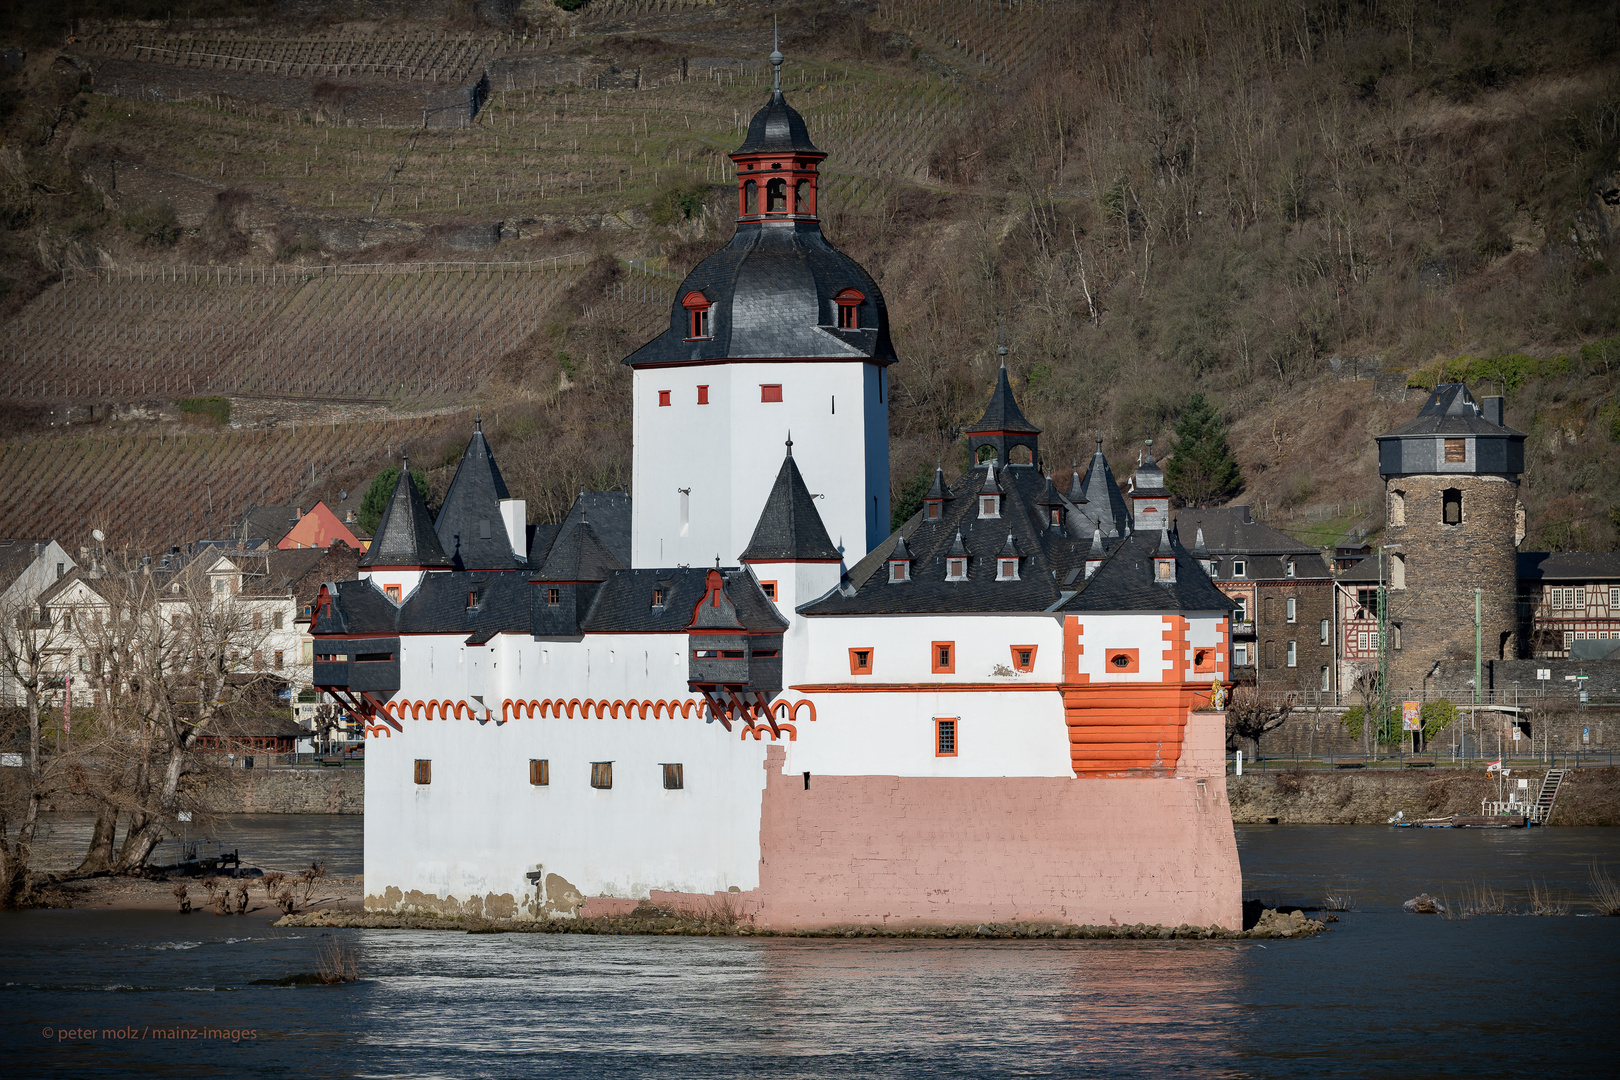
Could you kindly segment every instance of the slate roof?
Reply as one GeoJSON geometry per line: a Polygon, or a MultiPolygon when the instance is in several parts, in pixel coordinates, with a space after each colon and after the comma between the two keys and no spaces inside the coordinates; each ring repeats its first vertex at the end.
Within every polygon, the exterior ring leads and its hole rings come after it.
{"type": "Polygon", "coordinates": [[[1164,487],[1165,474],[1148,450],[1144,455],[1133,476],[1132,485],[1132,496],[1139,497],[1165,498],[1170,494],[1164,487]]]}
{"type": "Polygon", "coordinates": [[[771,560],[807,561],[841,561],[841,554],[832,542],[792,455],[792,441],[788,439],[783,463],[767,499],[749,544],[740,557],[743,562],[771,560]]]}
{"type": "Polygon", "coordinates": [[[278,544],[298,522],[298,506],[252,506],[244,514],[240,522],[232,530],[232,539],[263,539],[272,547],[278,544]]]}
{"type": "Polygon", "coordinates": [[[996,432],[1008,432],[1026,434],[1037,434],[1042,430],[1030,422],[1022,413],[1012,393],[1006,367],[1003,363],[998,374],[997,383],[984,414],[978,422],[963,430],[968,434],[996,432]]]}
{"type": "Polygon", "coordinates": [[[1101,439],[1098,437],[1096,449],[1080,486],[1086,503],[1073,505],[1107,537],[1118,537],[1131,526],[1132,516],[1124,497],[1102,452],[1101,439]]]}
{"type": "Polygon", "coordinates": [[[0,539],[0,593],[11,587],[36,559],[36,544],[42,554],[51,542],[50,538],[26,538],[24,539],[0,539]]]}
{"type": "Polygon", "coordinates": [[[838,358],[892,363],[896,357],[889,335],[886,305],[876,283],[859,264],[833,247],[824,237],[817,222],[800,220],[789,222],[741,222],[729,244],[700,263],[679,286],[670,307],[670,328],[623,360],[626,365],[643,366],[728,358],[838,358]],[[710,339],[688,340],[688,313],[681,300],[695,290],[710,300],[710,339]],[[858,330],[836,329],[833,297],[847,288],[859,289],[866,298],[858,307],[858,330]]]}
{"type": "Polygon", "coordinates": [[[1517,576],[1520,581],[1585,581],[1609,579],[1620,579],[1620,552],[1566,552],[1558,553],[1530,552],[1517,555],[1517,576]]]}
{"type": "Polygon", "coordinates": [[[372,543],[359,562],[360,567],[389,566],[414,566],[449,567],[451,563],[439,541],[426,506],[411,480],[408,459],[402,459],[402,465],[395,489],[379,520],[372,543]]]}
{"type": "Polygon", "coordinates": [[[744,142],[731,153],[735,155],[754,153],[822,153],[813,144],[802,116],[786,102],[782,91],[778,88],[773,91],[768,103],[756,113],[750,123],[744,142]]]}
{"type": "Polygon", "coordinates": [[[1524,435],[1514,429],[1492,423],[1484,418],[1476,402],[1463,383],[1449,383],[1437,386],[1431,393],[1416,417],[1411,421],[1386,433],[1380,437],[1435,435],[1524,435]]]}
{"type": "Polygon", "coordinates": [[[587,518],[582,517],[570,525],[566,524],[550,548],[543,563],[533,577],[537,581],[552,581],[591,582],[602,581],[615,570],[622,569],[626,566],[599,536],[587,518]]]}
{"type": "Polygon", "coordinates": [[[1144,610],[1170,610],[1203,612],[1232,610],[1233,602],[1213,584],[1197,561],[1172,532],[1161,530],[1136,533],[1119,543],[1081,589],[1058,610],[1066,612],[1144,610]],[[1176,566],[1176,581],[1168,584],[1155,579],[1154,556],[1167,550],[1174,553],[1176,566]]]}
{"type": "MultiPolygon", "coordinates": [[[[604,582],[581,628],[590,633],[683,633],[693,620],[694,610],[706,593],[707,567],[683,567],[679,568],[620,570],[604,582]],[[665,589],[664,604],[656,609],[651,602],[654,588],[665,589]]],[[[748,570],[735,568],[722,571],[726,594],[735,607],[737,619],[746,630],[780,632],[788,625],[748,570]]]]}
{"type": "MultiPolygon", "coordinates": [[[[1339,574],[1337,580],[1342,583],[1356,583],[1377,584],[1380,579],[1379,555],[1375,554],[1359,561],[1339,574]]],[[[1384,573],[1387,579],[1388,568],[1387,563],[1384,568],[1384,573]]]]}
{"type": "Polygon", "coordinates": [[[1282,532],[1253,519],[1248,504],[1215,509],[1186,508],[1179,511],[1175,519],[1178,529],[1189,534],[1202,530],[1207,550],[1212,554],[1259,555],[1263,554],[1320,556],[1317,549],[1282,532]]]}
{"type": "Polygon", "coordinates": [[[457,570],[505,570],[523,568],[528,562],[515,555],[500,512],[500,502],[510,495],[479,424],[467,445],[434,526],[441,547],[457,570]]]}

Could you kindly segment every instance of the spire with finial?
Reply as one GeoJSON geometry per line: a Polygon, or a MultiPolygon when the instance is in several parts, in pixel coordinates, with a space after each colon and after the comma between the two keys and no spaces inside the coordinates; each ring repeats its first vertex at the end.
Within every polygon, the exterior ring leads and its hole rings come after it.
{"type": "Polygon", "coordinates": [[[792,453],[793,441],[791,437],[791,431],[789,431],[786,440],[786,456],[790,458],[792,457],[792,453]]]}
{"type": "Polygon", "coordinates": [[[773,67],[773,92],[779,96],[781,92],[780,71],[785,58],[779,48],[779,35],[777,17],[773,15],[773,51],[768,58],[773,67]]]}

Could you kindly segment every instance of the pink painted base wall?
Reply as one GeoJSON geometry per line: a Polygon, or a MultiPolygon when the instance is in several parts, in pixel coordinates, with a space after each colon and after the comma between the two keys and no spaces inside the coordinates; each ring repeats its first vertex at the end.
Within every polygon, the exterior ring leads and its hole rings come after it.
{"type": "Polygon", "coordinates": [[[783,751],[769,749],[762,821],[758,924],[778,928],[810,928],[840,924],[955,923],[997,921],[1053,921],[1077,924],[1241,925],[1241,875],[1223,773],[1224,714],[1214,712],[1189,713],[1185,757],[1176,777],[1071,779],[1034,777],[964,778],[812,776],[808,791],[800,774],[782,775],[783,751]]]}

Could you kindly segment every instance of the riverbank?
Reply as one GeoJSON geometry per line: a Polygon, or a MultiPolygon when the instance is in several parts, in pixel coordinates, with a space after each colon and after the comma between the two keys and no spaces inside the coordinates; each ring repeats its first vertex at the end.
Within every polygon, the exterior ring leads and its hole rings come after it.
{"type": "Polygon", "coordinates": [[[1235,931],[1220,927],[1131,925],[1119,926],[1082,926],[1062,924],[1008,923],[917,926],[850,925],[813,929],[774,930],[706,913],[643,908],[627,916],[562,918],[498,922],[465,917],[363,912],[346,909],[312,911],[283,917],[272,924],[279,927],[448,930],[479,934],[551,934],[608,936],[645,935],[708,937],[966,939],[1200,940],[1283,939],[1315,936],[1326,928],[1325,921],[1337,921],[1331,913],[1323,919],[1311,918],[1302,911],[1262,910],[1252,929],[1235,931]]]}
{"type": "MultiPolygon", "coordinates": [[[[1481,800],[1498,798],[1498,780],[1480,770],[1433,769],[1253,772],[1226,780],[1234,824],[1338,824],[1383,825],[1399,811],[1408,818],[1480,813],[1481,800]]],[[[1549,825],[1556,826],[1620,826],[1620,768],[1583,768],[1569,770],[1549,825]]],[[[1515,785],[1520,778],[1528,779],[1528,799],[1534,799],[1546,770],[1515,770],[1505,784],[1515,785]]]]}
{"type": "MultiPolygon", "coordinates": [[[[266,769],[209,768],[186,775],[180,791],[194,811],[211,814],[291,814],[362,815],[364,810],[364,764],[354,764],[341,767],[309,767],[266,769]]],[[[63,792],[47,802],[47,812],[82,813],[95,810],[88,800],[63,792]]]]}
{"type": "MultiPolygon", "coordinates": [[[[36,880],[32,907],[82,910],[180,913],[180,898],[175,893],[176,885],[184,885],[192,907],[190,917],[208,920],[223,917],[271,921],[285,916],[256,878],[217,878],[217,889],[231,894],[230,916],[216,916],[208,892],[199,878],[140,878],[109,875],[36,880]],[[240,883],[248,886],[246,910],[238,913],[235,892],[240,883]]],[[[301,907],[342,912],[360,912],[363,908],[363,889],[360,876],[322,876],[301,907]]]]}

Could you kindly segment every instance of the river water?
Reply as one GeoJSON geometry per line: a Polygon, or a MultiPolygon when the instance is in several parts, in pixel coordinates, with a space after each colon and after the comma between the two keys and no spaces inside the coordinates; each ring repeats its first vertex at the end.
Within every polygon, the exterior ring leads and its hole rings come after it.
{"type": "MultiPolygon", "coordinates": [[[[1614,1076],[1619,1045],[1613,1006],[1620,983],[1620,918],[1581,917],[1594,860],[1620,875],[1620,829],[1413,831],[1357,827],[1282,826],[1238,829],[1248,896],[1315,905],[1329,892],[1354,902],[1329,932],[1309,941],[1154,943],[699,939],[339,930],[358,950],[363,980],[334,987],[253,985],[253,980],[314,971],[323,934],[216,916],[46,911],[0,915],[0,1070],[7,1076],[805,1077],[1162,1076],[1277,1077],[1614,1076]],[[1454,920],[1402,913],[1400,903],[1421,890],[1453,899],[1491,887],[1523,909],[1532,880],[1575,901],[1565,917],[1483,916],[1454,920]]],[[[358,859],[360,819],[259,819],[230,824],[276,851],[299,852],[299,836],[318,835],[358,859]]]]}

